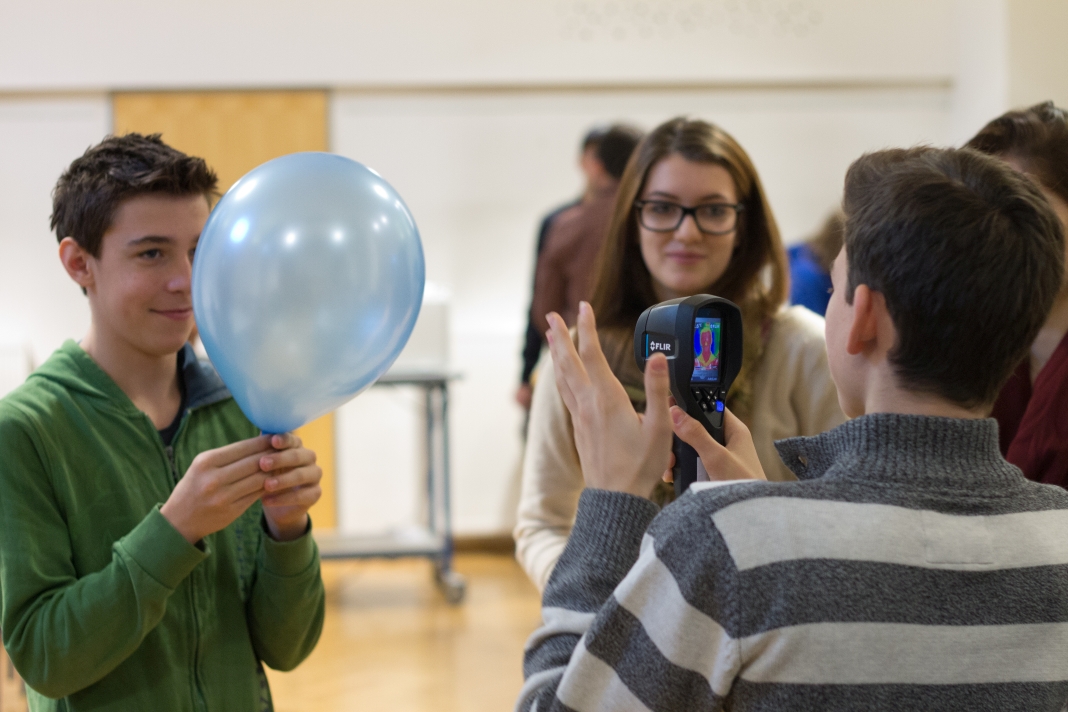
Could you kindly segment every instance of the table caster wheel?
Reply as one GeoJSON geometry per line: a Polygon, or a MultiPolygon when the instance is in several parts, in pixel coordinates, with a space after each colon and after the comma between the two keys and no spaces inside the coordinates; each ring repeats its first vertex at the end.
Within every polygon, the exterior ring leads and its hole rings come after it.
{"type": "Polygon", "coordinates": [[[435,575],[436,580],[439,587],[446,600],[449,604],[456,605],[462,602],[465,596],[466,590],[466,581],[464,577],[454,571],[448,570],[446,571],[436,570],[435,575]]]}

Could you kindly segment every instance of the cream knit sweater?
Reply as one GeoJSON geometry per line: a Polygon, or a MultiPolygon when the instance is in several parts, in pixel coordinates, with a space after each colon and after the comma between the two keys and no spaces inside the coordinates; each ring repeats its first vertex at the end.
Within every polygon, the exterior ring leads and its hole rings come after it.
{"type": "MultiPolygon", "coordinates": [[[[805,308],[798,306],[782,309],[775,317],[768,333],[764,354],[754,374],[751,430],[759,459],[769,480],[789,480],[796,479],[779,457],[773,441],[785,438],[819,434],[845,422],[827,364],[823,319],[805,308]]],[[[568,539],[584,483],[574,439],[570,417],[556,387],[551,360],[546,352],[541,361],[532,402],[515,536],[517,559],[538,588],[542,591],[568,539]]]]}

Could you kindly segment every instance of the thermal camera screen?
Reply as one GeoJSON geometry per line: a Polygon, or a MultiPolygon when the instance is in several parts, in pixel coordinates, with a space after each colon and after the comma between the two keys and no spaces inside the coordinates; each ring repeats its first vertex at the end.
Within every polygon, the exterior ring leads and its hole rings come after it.
{"type": "Polygon", "coordinates": [[[694,327],[694,349],[695,361],[691,382],[713,383],[719,381],[721,344],[721,319],[716,317],[696,317],[694,327]]]}

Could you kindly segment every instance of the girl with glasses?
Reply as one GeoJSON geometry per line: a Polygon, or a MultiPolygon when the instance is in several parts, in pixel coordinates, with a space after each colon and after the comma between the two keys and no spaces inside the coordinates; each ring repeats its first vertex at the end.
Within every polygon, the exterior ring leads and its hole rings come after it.
{"type": "MultiPolygon", "coordinates": [[[[707,293],[731,299],[742,309],[745,325],[744,364],[727,397],[727,407],[749,426],[767,479],[795,479],[776,454],[774,440],[821,433],[845,421],[828,371],[822,319],[801,307],[784,308],[787,294],[787,261],[778,230],[754,165],[739,144],[722,129],[702,121],[677,118],[660,125],[638,145],[622,177],[613,216],[600,257],[592,305],[597,318],[600,341],[611,366],[639,412],[644,410],[643,378],[632,356],[634,326],[643,309],[667,299],[707,293]]],[[[538,588],[543,588],[566,543],[584,483],[568,412],[557,390],[548,357],[541,364],[533,397],[516,531],[517,557],[538,588]]],[[[662,505],[671,499],[674,490],[667,484],[653,494],[662,505]]]]}

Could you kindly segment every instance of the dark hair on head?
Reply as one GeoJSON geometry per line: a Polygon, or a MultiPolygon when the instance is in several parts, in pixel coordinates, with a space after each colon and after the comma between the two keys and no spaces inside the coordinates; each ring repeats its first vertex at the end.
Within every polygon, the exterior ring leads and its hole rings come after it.
{"type": "Polygon", "coordinates": [[[73,162],[60,177],[53,191],[53,208],[50,224],[59,241],[70,236],[92,256],[99,257],[103,235],[109,227],[121,202],[137,195],[159,193],[177,196],[204,195],[209,201],[217,195],[217,177],[203,159],[189,156],[165,144],[159,134],[145,135],[130,133],[123,136],[109,136],[73,162]]]}
{"type": "Polygon", "coordinates": [[[1055,106],[1051,100],[1022,110],[1010,111],[988,123],[966,146],[987,154],[1013,160],[1027,173],[1033,176],[1048,190],[1068,203],[1068,112],[1055,106]]]}
{"type": "Polygon", "coordinates": [[[680,117],[665,122],[644,137],[632,155],[622,176],[612,219],[601,254],[592,304],[600,325],[632,328],[643,310],[658,302],[650,273],[641,255],[638,220],[634,202],[640,195],[649,172],[656,163],[676,153],[689,161],[721,165],[731,175],[744,211],[739,215],[736,246],[728,267],[716,284],[708,285],[710,292],[736,302],[760,322],[774,314],[787,299],[787,263],[779,232],[755,167],[743,148],[727,133],[717,126],[703,121],[680,117]]]}
{"type": "Polygon", "coordinates": [[[881,151],[864,155],[850,166],[845,179],[845,246],[848,262],[847,302],[851,304],[858,284],[882,294],[897,332],[897,342],[888,356],[903,389],[931,393],[968,408],[992,405],[1008,376],[1024,356],[1049,313],[1064,276],[1065,240],[1060,222],[1035,184],[1000,161],[969,149],[912,148],[881,151]]]}
{"type": "Polygon", "coordinates": [[[610,176],[617,180],[621,178],[628,161],[643,136],[643,132],[635,127],[623,124],[614,124],[602,134],[596,148],[596,154],[597,158],[610,176]]]}
{"type": "Polygon", "coordinates": [[[581,150],[584,151],[592,148],[596,148],[599,144],[608,127],[604,125],[598,125],[589,129],[583,138],[581,145],[581,150]]]}

